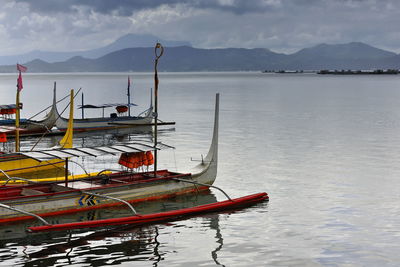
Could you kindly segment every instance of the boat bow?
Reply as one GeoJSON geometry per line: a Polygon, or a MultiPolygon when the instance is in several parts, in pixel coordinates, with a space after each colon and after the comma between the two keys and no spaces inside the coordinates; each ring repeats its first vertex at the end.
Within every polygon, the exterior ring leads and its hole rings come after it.
{"type": "Polygon", "coordinates": [[[214,126],[212,140],[209,150],[205,158],[200,161],[202,162],[193,168],[192,173],[192,178],[204,183],[211,184],[215,181],[217,173],[218,153],[218,142],[219,120],[219,92],[216,95],[215,109],[214,122],[214,126]]]}
{"type": "Polygon", "coordinates": [[[56,121],[58,120],[60,116],[57,109],[56,90],[56,83],[54,83],[53,94],[53,102],[51,108],[51,110],[46,115],[44,119],[40,121],[35,122],[31,127],[36,125],[36,128],[38,125],[43,127],[46,128],[47,131],[49,131],[56,125],[56,121]]]}

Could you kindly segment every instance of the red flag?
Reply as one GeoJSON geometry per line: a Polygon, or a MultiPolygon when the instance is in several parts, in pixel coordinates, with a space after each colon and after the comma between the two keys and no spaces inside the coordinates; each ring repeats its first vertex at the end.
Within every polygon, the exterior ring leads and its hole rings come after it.
{"type": "Polygon", "coordinates": [[[17,80],[17,87],[18,91],[21,91],[23,87],[22,78],[21,72],[19,72],[19,76],[17,80]]]}
{"type": "Polygon", "coordinates": [[[24,65],[17,64],[17,70],[21,72],[26,72],[27,71],[27,67],[23,66],[24,65]]]}

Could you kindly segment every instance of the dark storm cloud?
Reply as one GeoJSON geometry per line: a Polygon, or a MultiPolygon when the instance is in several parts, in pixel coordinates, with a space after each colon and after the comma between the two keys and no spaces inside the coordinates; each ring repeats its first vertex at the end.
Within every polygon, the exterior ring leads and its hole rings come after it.
{"type": "Polygon", "coordinates": [[[78,7],[85,7],[92,11],[104,14],[114,13],[120,16],[129,16],[134,12],[146,9],[154,9],[163,5],[173,7],[179,5],[200,9],[210,9],[230,12],[235,14],[260,13],[271,11],[287,10],[294,16],[298,13],[309,8],[318,7],[326,7],[334,5],[343,5],[349,7],[355,6],[365,8],[373,7],[379,5],[384,5],[391,2],[395,3],[397,0],[33,0],[14,0],[17,2],[23,2],[29,5],[30,9],[35,12],[43,13],[54,12],[75,12],[78,7]]]}
{"type": "MultiPolygon", "coordinates": [[[[237,14],[242,14],[252,12],[263,12],[277,7],[284,1],[280,0],[254,0],[250,1],[246,0],[33,0],[16,0],[16,2],[23,2],[29,5],[32,11],[43,13],[54,12],[74,12],[76,7],[86,7],[96,12],[107,14],[115,12],[121,16],[130,16],[133,12],[148,9],[153,9],[163,5],[173,6],[180,5],[184,5],[188,7],[203,9],[211,9],[227,11],[237,14]]],[[[308,2],[312,2],[315,0],[308,0],[308,2]]]]}

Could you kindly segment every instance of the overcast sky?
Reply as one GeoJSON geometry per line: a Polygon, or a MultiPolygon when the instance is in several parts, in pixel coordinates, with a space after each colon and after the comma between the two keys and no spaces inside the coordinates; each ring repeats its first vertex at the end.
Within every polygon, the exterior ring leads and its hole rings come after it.
{"type": "Polygon", "coordinates": [[[196,48],[223,48],[227,47],[268,48],[276,52],[289,53],[321,43],[335,44],[356,41],[364,42],[377,47],[400,53],[400,0],[395,0],[0,0],[0,55],[18,54],[33,50],[60,51],[83,50],[101,47],[128,33],[153,34],[162,39],[188,41],[196,48]]]}

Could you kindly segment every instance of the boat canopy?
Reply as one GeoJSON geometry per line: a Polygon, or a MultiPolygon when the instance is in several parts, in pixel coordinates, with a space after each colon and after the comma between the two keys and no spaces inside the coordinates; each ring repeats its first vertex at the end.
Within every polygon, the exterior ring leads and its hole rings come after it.
{"type": "Polygon", "coordinates": [[[26,131],[26,129],[22,128],[17,128],[13,126],[0,126],[0,133],[6,133],[13,132],[18,129],[20,131],[26,131]]]}
{"type": "Polygon", "coordinates": [[[136,142],[126,143],[118,144],[107,146],[90,147],[68,148],[58,148],[45,150],[21,152],[17,153],[39,161],[43,161],[53,159],[58,159],[74,157],[89,156],[95,157],[109,154],[114,155],[122,153],[143,152],[170,148],[174,148],[165,144],[159,143],[156,148],[152,143],[136,142]]]}
{"type": "MultiPolygon", "coordinates": [[[[128,104],[126,103],[108,103],[110,104],[94,105],[90,104],[80,105],[79,104],[78,109],[83,109],[81,108],[88,109],[94,109],[105,108],[121,106],[128,106],[128,104]]],[[[132,103],[130,103],[129,106],[137,106],[136,104],[132,103]]]]}

